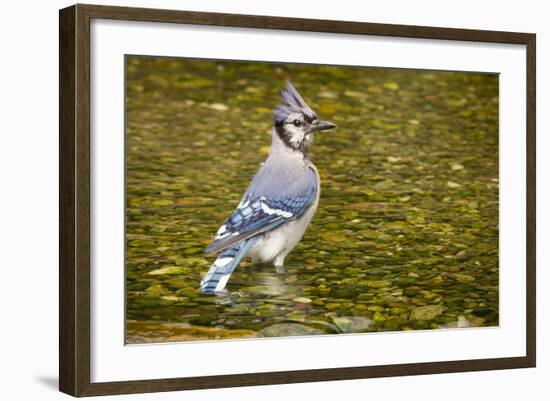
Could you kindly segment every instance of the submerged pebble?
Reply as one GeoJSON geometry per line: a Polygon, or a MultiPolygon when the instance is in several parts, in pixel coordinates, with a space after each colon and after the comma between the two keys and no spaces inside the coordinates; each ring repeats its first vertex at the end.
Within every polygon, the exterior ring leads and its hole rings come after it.
{"type": "Polygon", "coordinates": [[[272,337],[295,336],[309,335],[320,334],[324,334],[321,330],[310,327],[302,324],[294,323],[284,323],[282,324],[278,324],[266,327],[260,331],[260,334],[265,337],[272,337]]]}
{"type": "Polygon", "coordinates": [[[414,308],[410,314],[410,320],[431,320],[440,315],[446,310],[446,307],[439,305],[425,305],[427,306],[422,306],[414,308]]]}

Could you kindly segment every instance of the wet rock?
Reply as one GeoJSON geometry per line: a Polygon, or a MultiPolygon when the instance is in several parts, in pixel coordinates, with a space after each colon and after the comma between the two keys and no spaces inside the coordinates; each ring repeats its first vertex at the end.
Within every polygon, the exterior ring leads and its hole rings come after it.
{"type": "Polygon", "coordinates": [[[224,104],[218,103],[212,103],[214,104],[210,104],[209,107],[210,108],[217,111],[226,111],[230,108],[224,104]]]}
{"type": "Polygon", "coordinates": [[[325,232],[321,234],[321,236],[324,240],[332,242],[342,242],[346,241],[347,237],[344,235],[340,233],[336,232],[325,232]]]}
{"type": "Polygon", "coordinates": [[[383,288],[389,285],[390,284],[386,282],[381,280],[368,280],[364,283],[369,287],[374,288],[383,288]]]}
{"type": "Polygon", "coordinates": [[[293,299],[293,301],[297,303],[305,303],[303,304],[311,303],[312,301],[311,299],[304,297],[298,297],[293,299]]]}
{"type": "Polygon", "coordinates": [[[428,305],[424,306],[420,306],[413,309],[410,314],[410,320],[430,320],[442,314],[446,309],[446,307],[439,305],[428,305]]]}
{"type": "Polygon", "coordinates": [[[457,320],[456,325],[459,328],[463,328],[470,327],[470,323],[468,319],[465,316],[461,315],[460,315],[457,320]]]}
{"type": "Polygon", "coordinates": [[[180,297],[172,295],[165,295],[167,296],[162,296],[161,299],[166,301],[173,302],[182,302],[187,300],[188,299],[184,297],[180,297]]]}
{"type": "Polygon", "coordinates": [[[260,331],[260,334],[265,337],[271,337],[294,336],[311,335],[322,334],[322,331],[308,326],[297,323],[282,323],[280,324],[276,324],[265,328],[260,331]]]}
{"type": "MultiPolygon", "coordinates": [[[[334,92],[326,90],[325,91],[321,91],[318,95],[323,98],[330,99],[336,99],[338,98],[338,94],[334,92]]],[[[346,95],[348,95],[347,92],[346,95]]]]}
{"type": "Polygon", "coordinates": [[[453,189],[460,188],[461,186],[461,184],[453,182],[454,181],[448,181],[447,183],[447,187],[453,189]]]}
{"type": "Polygon", "coordinates": [[[177,266],[166,266],[161,268],[153,270],[148,273],[150,275],[165,275],[176,274],[181,273],[184,268],[177,266]]]}
{"type": "Polygon", "coordinates": [[[451,169],[454,171],[463,170],[464,168],[464,166],[460,164],[456,163],[451,165],[451,169]]]}
{"type": "Polygon", "coordinates": [[[127,344],[188,341],[193,340],[217,340],[235,338],[249,338],[258,337],[257,333],[251,330],[241,329],[230,329],[219,327],[209,327],[197,326],[186,323],[169,323],[145,321],[129,321],[126,322],[126,335],[125,340],[127,344]]]}
{"type": "Polygon", "coordinates": [[[145,293],[149,296],[157,297],[168,293],[168,290],[164,288],[161,284],[157,284],[146,288],[145,293]]]}
{"type": "Polygon", "coordinates": [[[454,276],[457,281],[461,283],[471,283],[475,281],[475,278],[472,276],[465,274],[458,273],[454,276]]]}
{"type": "Polygon", "coordinates": [[[482,307],[474,309],[473,313],[477,316],[481,317],[485,317],[494,311],[490,308],[485,307],[482,307]]]}
{"type": "Polygon", "coordinates": [[[395,91],[399,89],[399,85],[397,83],[393,82],[387,82],[383,84],[383,86],[384,88],[392,91],[395,91]]]}
{"type": "Polygon", "coordinates": [[[357,91],[350,90],[346,90],[344,93],[346,97],[347,96],[353,98],[364,99],[368,97],[365,93],[357,91]]]}
{"type": "Polygon", "coordinates": [[[470,259],[474,254],[474,252],[467,250],[461,250],[455,255],[458,260],[463,261],[470,259]]]}
{"type": "Polygon", "coordinates": [[[341,332],[346,333],[352,333],[365,331],[371,326],[372,322],[370,319],[362,317],[335,317],[333,320],[335,324],[341,332]]]}
{"type": "Polygon", "coordinates": [[[380,312],[375,312],[373,316],[373,320],[379,323],[382,322],[384,322],[387,318],[387,316],[386,316],[380,312]]]}

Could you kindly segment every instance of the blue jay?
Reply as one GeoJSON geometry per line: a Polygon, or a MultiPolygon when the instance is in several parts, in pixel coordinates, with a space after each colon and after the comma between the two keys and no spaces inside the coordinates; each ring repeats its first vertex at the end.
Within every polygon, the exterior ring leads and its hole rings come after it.
{"type": "Polygon", "coordinates": [[[286,90],[278,90],[282,101],[274,110],[274,125],[272,129],[272,142],[268,157],[254,177],[235,211],[218,230],[212,243],[207,246],[205,253],[221,253],[201,281],[200,289],[203,294],[213,294],[223,291],[231,274],[246,255],[251,256],[253,261],[273,262],[276,267],[283,267],[285,258],[301,239],[318,206],[320,191],[320,179],[316,168],[308,157],[308,150],[313,141],[315,132],[336,127],[333,123],[319,120],[291,83],[286,81],[286,90]]]}

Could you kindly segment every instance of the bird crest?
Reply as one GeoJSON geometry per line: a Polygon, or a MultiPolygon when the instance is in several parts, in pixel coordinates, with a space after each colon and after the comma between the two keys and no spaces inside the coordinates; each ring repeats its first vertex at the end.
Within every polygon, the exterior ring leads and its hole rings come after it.
{"type": "Polygon", "coordinates": [[[316,116],[312,109],[308,106],[302,97],[288,79],[286,82],[286,89],[280,89],[279,93],[282,103],[274,108],[274,119],[276,124],[282,124],[291,113],[301,113],[309,120],[314,120],[316,116]]]}

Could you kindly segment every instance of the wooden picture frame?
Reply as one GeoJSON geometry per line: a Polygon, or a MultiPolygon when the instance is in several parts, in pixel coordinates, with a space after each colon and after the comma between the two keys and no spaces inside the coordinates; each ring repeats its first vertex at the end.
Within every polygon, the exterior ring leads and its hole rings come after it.
{"type": "Polygon", "coordinates": [[[79,4],[60,10],[59,20],[60,34],[59,108],[60,134],[59,150],[60,154],[59,178],[60,182],[59,220],[60,230],[59,244],[60,266],[59,387],[62,392],[75,396],[83,396],[228,387],[368,378],[533,367],[536,361],[535,268],[535,124],[536,117],[535,92],[535,57],[536,39],[535,34],[336,21],[164,10],[87,5],[79,4]],[[90,378],[91,353],[90,310],[90,104],[90,20],[99,19],[189,24],[216,26],[335,33],[429,39],[517,44],[526,46],[527,103],[526,136],[527,155],[526,198],[527,210],[525,275],[526,279],[526,356],[407,364],[255,373],[93,383],[90,378]]]}

